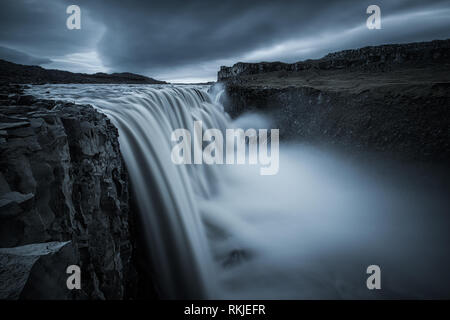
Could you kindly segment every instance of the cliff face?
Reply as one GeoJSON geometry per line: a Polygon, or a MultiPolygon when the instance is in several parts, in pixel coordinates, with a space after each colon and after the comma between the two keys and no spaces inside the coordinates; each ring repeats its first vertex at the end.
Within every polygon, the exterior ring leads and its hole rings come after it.
{"type": "Polygon", "coordinates": [[[21,96],[19,89],[14,95],[8,87],[9,92],[2,91],[0,110],[0,249],[0,298],[63,299],[117,299],[127,297],[130,293],[127,286],[132,286],[135,273],[131,263],[132,247],[129,226],[128,176],[119,149],[117,130],[104,115],[97,112],[90,106],[34,99],[29,96],[21,96]],[[66,267],[73,264],[81,268],[81,290],[68,290],[66,284],[66,267]]]}
{"type": "Polygon", "coordinates": [[[221,66],[218,75],[218,81],[234,80],[238,80],[237,77],[283,71],[286,72],[299,72],[307,70],[330,70],[343,69],[347,70],[356,69],[360,71],[387,71],[407,65],[447,62],[450,58],[450,40],[436,40],[436,41],[417,43],[387,45],[368,47],[352,50],[347,50],[331,53],[320,59],[302,61],[290,64],[279,62],[245,63],[239,62],[231,67],[221,66]]]}
{"type": "Polygon", "coordinates": [[[258,111],[271,114],[275,120],[274,127],[279,127],[282,138],[307,142],[331,144],[354,150],[387,152],[403,158],[446,162],[450,156],[450,74],[450,40],[411,44],[371,47],[329,54],[322,59],[290,64],[272,63],[250,64],[238,64],[230,68],[222,68],[218,78],[225,83],[228,98],[225,102],[225,108],[234,117],[248,111],[258,111]]]}

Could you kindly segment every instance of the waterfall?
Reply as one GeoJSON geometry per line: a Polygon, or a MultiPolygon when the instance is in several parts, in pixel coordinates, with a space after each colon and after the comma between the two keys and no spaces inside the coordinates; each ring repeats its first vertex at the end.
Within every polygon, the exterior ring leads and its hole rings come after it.
{"type": "MultiPolygon", "coordinates": [[[[156,280],[164,298],[207,298],[217,290],[213,275],[216,271],[207,238],[205,226],[201,219],[198,204],[199,199],[207,199],[215,193],[220,173],[219,167],[214,166],[190,165],[176,165],[172,163],[170,154],[172,146],[171,134],[175,129],[184,128],[193,132],[194,121],[202,121],[204,127],[225,130],[231,121],[218,101],[223,91],[219,89],[210,95],[205,90],[195,87],[143,86],[114,86],[114,90],[107,86],[52,86],[52,95],[62,99],[75,100],[79,103],[89,103],[108,116],[118,129],[121,152],[125,161],[139,211],[139,222],[143,231],[153,265],[150,269],[153,273],[152,277],[156,280]]],[[[193,148],[202,148],[194,143],[193,148]]]]}
{"type": "MultiPolygon", "coordinates": [[[[205,92],[197,89],[179,88],[150,88],[136,93],[132,96],[126,96],[111,104],[105,103],[98,105],[99,109],[109,116],[120,132],[119,140],[122,152],[127,166],[140,213],[141,220],[156,273],[154,278],[160,280],[166,296],[171,298],[182,297],[204,298],[209,296],[213,269],[212,257],[207,244],[205,228],[201,220],[196,197],[207,198],[214,189],[213,184],[219,173],[215,166],[192,166],[174,165],[170,159],[171,143],[169,139],[173,130],[181,127],[192,131],[194,120],[201,120],[206,127],[225,129],[229,120],[218,103],[213,103],[210,96],[205,92]]],[[[202,146],[193,145],[198,149],[202,146]]]]}
{"type": "MultiPolygon", "coordinates": [[[[270,118],[255,114],[246,114],[231,122],[220,103],[224,93],[216,86],[207,93],[208,87],[193,86],[91,85],[32,86],[30,93],[44,98],[61,99],[91,104],[108,116],[118,129],[121,151],[126,163],[139,211],[140,221],[151,256],[153,277],[158,283],[164,298],[229,298],[233,299],[328,298],[394,298],[449,297],[447,272],[450,262],[448,251],[448,197],[446,191],[433,188],[422,179],[420,171],[398,164],[374,165],[375,161],[351,158],[336,152],[306,145],[285,143],[280,146],[280,169],[278,175],[262,176],[254,165],[176,165],[171,162],[171,132],[181,127],[192,132],[194,121],[200,120],[205,128],[271,128],[270,118]],[[366,288],[366,268],[372,264],[380,265],[383,273],[382,290],[376,293],[366,288]]],[[[202,148],[194,143],[193,148],[202,148]]]]}

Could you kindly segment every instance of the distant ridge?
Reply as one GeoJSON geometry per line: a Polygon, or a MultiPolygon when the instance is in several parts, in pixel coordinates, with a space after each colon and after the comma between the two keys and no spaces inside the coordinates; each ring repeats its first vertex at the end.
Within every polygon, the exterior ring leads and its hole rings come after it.
{"type": "Polygon", "coordinates": [[[34,84],[45,84],[49,83],[54,84],[75,83],[120,84],[165,84],[168,82],[156,80],[155,79],[140,75],[126,72],[127,73],[111,73],[113,74],[99,73],[92,74],[76,73],[52,69],[45,69],[39,66],[30,66],[18,64],[3,60],[0,59],[0,83],[34,84]]]}
{"type": "Polygon", "coordinates": [[[450,58],[450,39],[444,40],[437,40],[426,42],[421,42],[402,44],[391,44],[375,46],[369,46],[357,49],[346,50],[330,53],[319,59],[310,59],[293,63],[273,62],[245,63],[239,62],[230,67],[222,66],[218,73],[218,81],[223,81],[232,80],[243,76],[256,75],[282,71],[290,73],[303,72],[310,70],[315,70],[319,71],[328,70],[338,70],[385,71],[398,67],[403,67],[407,65],[417,66],[419,65],[438,64],[444,62],[448,62],[450,58]]]}

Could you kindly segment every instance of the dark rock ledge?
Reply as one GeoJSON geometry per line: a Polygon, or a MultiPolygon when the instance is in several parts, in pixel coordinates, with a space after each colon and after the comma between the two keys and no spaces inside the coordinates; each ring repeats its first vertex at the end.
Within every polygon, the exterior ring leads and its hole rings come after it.
{"type": "Polygon", "coordinates": [[[427,42],[369,47],[332,53],[320,59],[303,61],[291,64],[278,62],[238,63],[231,67],[222,67],[218,74],[218,80],[225,85],[227,97],[224,102],[225,108],[233,118],[245,112],[259,112],[272,115],[273,127],[280,129],[280,138],[288,140],[294,140],[306,143],[330,145],[351,152],[370,152],[407,161],[430,162],[448,165],[450,153],[450,39],[427,42]]]}
{"type": "Polygon", "coordinates": [[[119,149],[117,130],[104,115],[94,110],[91,106],[46,100],[37,100],[30,96],[23,96],[20,86],[2,85],[0,89],[0,249],[0,298],[45,299],[117,299],[130,298],[136,281],[136,273],[132,264],[132,252],[133,246],[130,235],[128,177],[119,149]],[[72,264],[79,265],[82,271],[81,290],[68,290],[66,286],[66,267],[72,264]]]}

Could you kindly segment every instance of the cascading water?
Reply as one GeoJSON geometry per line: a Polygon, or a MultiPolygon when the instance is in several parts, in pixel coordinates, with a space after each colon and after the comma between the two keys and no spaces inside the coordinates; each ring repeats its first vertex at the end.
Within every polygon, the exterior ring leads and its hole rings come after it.
{"type": "Polygon", "coordinates": [[[175,128],[185,128],[193,131],[194,120],[200,120],[208,127],[224,129],[229,120],[218,104],[213,104],[206,92],[196,89],[174,88],[149,88],[118,98],[115,102],[96,101],[92,103],[110,117],[119,130],[120,134],[119,139],[121,148],[130,176],[140,212],[140,217],[152,258],[156,262],[153,269],[163,288],[163,294],[168,297],[208,297],[214,284],[210,281],[214,271],[205,231],[199,213],[196,197],[208,198],[214,188],[212,184],[217,178],[217,168],[210,166],[203,170],[194,166],[176,166],[170,161],[171,143],[168,139],[175,128]]]}
{"type": "Polygon", "coordinates": [[[447,270],[449,266],[448,235],[444,226],[448,224],[447,199],[443,192],[423,185],[416,170],[410,171],[397,167],[376,169],[364,163],[357,163],[335,153],[301,145],[282,144],[280,151],[280,172],[274,176],[260,176],[258,168],[250,165],[174,165],[171,160],[171,134],[175,129],[184,128],[192,132],[194,120],[201,120],[205,128],[270,128],[270,120],[258,115],[245,115],[231,122],[219,102],[224,91],[216,88],[207,94],[207,87],[118,85],[114,86],[88,85],[33,86],[30,93],[46,98],[71,100],[80,103],[90,103],[108,116],[118,128],[121,150],[129,172],[149,250],[154,265],[152,269],[166,298],[356,298],[399,297],[441,297],[449,295],[447,270]],[[384,276],[382,293],[370,291],[366,288],[366,267],[372,264],[380,265],[384,276]]]}
{"type": "Polygon", "coordinates": [[[194,167],[176,166],[170,161],[171,144],[167,140],[175,128],[192,128],[193,120],[201,120],[210,127],[224,128],[227,121],[224,112],[211,103],[207,94],[201,91],[178,88],[151,89],[120,99],[120,109],[114,104],[97,104],[101,110],[109,116],[120,131],[120,143],[130,176],[140,212],[140,218],[144,226],[145,234],[155,266],[156,279],[160,279],[166,297],[209,297],[210,287],[207,280],[212,278],[212,258],[207,244],[205,230],[200,218],[195,195],[207,197],[212,188],[207,184],[214,179],[213,167],[209,167],[210,170],[198,170],[194,167]]]}

